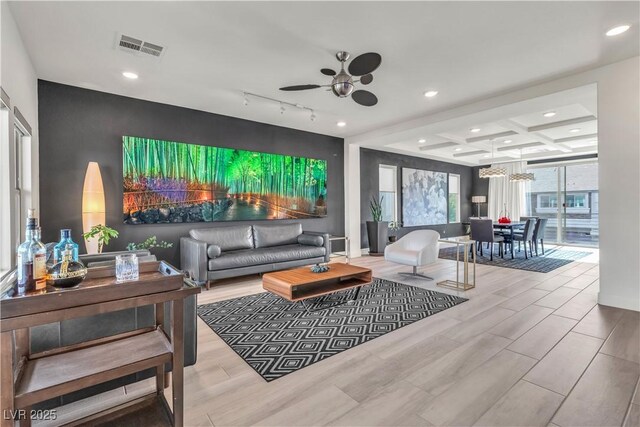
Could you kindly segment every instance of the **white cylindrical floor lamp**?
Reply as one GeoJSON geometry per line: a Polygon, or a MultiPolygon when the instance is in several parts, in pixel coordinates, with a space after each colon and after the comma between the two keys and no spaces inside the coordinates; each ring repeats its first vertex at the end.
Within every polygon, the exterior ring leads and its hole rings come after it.
{"type": "MultiPolygon", "coordinates": [[[[105,225],[106,220],[105,197],[103,184],[99,166],[97,162],[89,162],[84,181],[82,203],[82,210],[83,232],[86,233],[94,226],[100,224],[105,225]]],[[[89,240],[85,239],[85,244],[88,255],[98,253],[98,239],[94,238],[89,240]]]]}

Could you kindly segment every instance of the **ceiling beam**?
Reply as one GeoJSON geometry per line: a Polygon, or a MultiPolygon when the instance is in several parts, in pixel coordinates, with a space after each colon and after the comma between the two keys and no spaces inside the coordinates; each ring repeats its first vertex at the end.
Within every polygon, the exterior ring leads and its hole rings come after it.
{"type": "Polygon", "coordinates": [[[488,151],[484,150],[478,150],[474,151],[464,152],[459,153],[455,153],[454,152],[453,157],[463,157],[475,155],[484,154],[488,153],[488,151]]]}
{"type": "Polygon", "coordinates": [[[596,116],[591,115],[560,121],[529,127],[527,129],[528,132],[536,132],[570,125],[582,123],[589,122],[597,120],[596,116]]]}
{"type": "Polygon", "coordinates": [[[425,151],[438,149],[450,147],[454,146],[458,146],[459,144],[449,141],[450,142],[446,142],[429,145],[424,145],[419,147],[420,151],[425,151]]]}
{"type": "Polygon", "coordinates": [[[587,135],[581,135],[563,138],[557,139],[553,142],[560,143],[575,141],[587,139],[596,138],[598,137],[598,134],[589,134],[587,135]]]}
{"type": "Polygon", "coordinates": [[[527,148],[540,146],[547,145],[541,142],[530,142],[532,143],[528,143],[511,146],[506,146],[497,148],[496,151],[504,151],[519,150],[527,148]]]}
{"type": "Polygon", "coordinates": [[[486,135],[475,137],[465,139],[467,143],[479,142],[481,141],[492,140],[517,134],[518,132],[512,131],[514,130],[510,130],[508,131],[486,135]]]}

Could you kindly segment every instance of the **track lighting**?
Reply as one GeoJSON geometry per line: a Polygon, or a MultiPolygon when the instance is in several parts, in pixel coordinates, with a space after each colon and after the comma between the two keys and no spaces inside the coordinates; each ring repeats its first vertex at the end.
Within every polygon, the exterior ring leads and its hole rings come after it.
{"type": "Polygon", "coordinates": [[[243,104],[248,107],[251,97],[270,102],[278,103],[280,107],[279,110],[281,115],[283,115],[287,109],[286,107],[291,107],[289,110],[293,112],[297,109],[301,110],[305,110],[310,113],[309,119],[314,122],[317,118],[315,111],[311,108],[298,103],[293,103],[276,99],[270,97],[259,95],[252,93],[243,91],[243,104]]]}

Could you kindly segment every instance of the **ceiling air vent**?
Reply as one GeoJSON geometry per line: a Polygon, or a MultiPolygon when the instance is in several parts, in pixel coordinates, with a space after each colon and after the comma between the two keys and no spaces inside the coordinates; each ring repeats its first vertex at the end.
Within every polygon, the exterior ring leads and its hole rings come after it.
{"type": "Polygon", "coordinates": [[[121,50],[139,55],[149,55],[158,58],[160,58],[165,50],[165,48],[156,44],[151,43],[129,36],[123,34],[119,34],[118,41],[118,46],[121,50]]]}

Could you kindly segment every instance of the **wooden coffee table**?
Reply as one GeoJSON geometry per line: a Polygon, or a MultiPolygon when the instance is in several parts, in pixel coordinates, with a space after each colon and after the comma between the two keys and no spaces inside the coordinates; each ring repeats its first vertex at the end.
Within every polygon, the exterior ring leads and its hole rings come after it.
{"type": "Polygon", "coordinates": [[[361,287],[372,282],[372,273],[370,269],[342,263],[329,264],[329,271],[321,273],[314,273],[310,271],[310,267],[302,267],[294,269],[268,273],[263,274],[263,288],[268,291],[292,302],[301,302],[305,308],[309,311],[304,301],[308,299],[331,294],[348,289],[357,288],[356,293],[352,300],[357,299],[361,287]]]}

